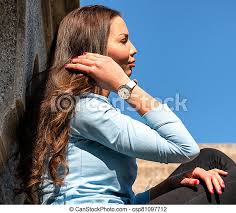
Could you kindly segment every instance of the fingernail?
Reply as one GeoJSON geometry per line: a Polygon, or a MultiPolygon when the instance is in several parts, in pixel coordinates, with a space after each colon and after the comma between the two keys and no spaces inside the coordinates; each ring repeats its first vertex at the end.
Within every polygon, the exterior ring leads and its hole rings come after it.
{"type": "Polygon", "coordinates": [[[194,185],[198,185],[199,183],[198,179],[197,181],[196,179],[194,182],[194,185]]]}
{"type": "Polygon", "coordinates": [[[220,189],[218,190],[220,194],[222,194],[222,190],[220,189]]]}
{"type": "Polygon", "coordinates": [[[222,187],[225,187],[225,185],[223,181],[222,183],[222,187]]]}
{"type": "Polygon", "coordinates": [[[66,65],[65,63],[64,67],[68,67],[67,63],[66,65]]]}
{"type": "Polygon", "coordinates": [[[214,189],[211,189],[211,193],[214,194],[214,189]]]}

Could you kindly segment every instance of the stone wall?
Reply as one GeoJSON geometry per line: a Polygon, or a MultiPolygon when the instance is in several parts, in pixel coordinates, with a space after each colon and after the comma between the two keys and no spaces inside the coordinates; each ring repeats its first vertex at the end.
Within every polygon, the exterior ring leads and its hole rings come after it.
{"type": "Polygon", "coordinates": [[[53,37],[60,21],[67,13],[75,8],[79,7],[79,0],[1,0],[0,3],[0,55],[0,109],[0,203],[11,204],[24,202],[24,197],[14,197],[13,187],[20,183],[14,177],[14,173],[17,162],[16,152],[17,147],[16,130],[17,123],[25,108],[25,92],[26,86],[33,73],[41,72],[45,69],[48,51],[53,37]]]}

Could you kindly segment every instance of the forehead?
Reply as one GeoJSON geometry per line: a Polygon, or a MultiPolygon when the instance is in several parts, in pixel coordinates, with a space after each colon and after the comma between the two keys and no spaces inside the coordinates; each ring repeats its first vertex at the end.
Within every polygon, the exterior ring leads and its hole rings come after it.
{"type": "Polygon", "coordinates": [[[119,36],[121,33],[128,34],[128,30],[125,22],[121,17],[117,16],[118,17],[114,17],[111,22],[110,30],[110,34],[112,34],[114,36],[119,36]]]}

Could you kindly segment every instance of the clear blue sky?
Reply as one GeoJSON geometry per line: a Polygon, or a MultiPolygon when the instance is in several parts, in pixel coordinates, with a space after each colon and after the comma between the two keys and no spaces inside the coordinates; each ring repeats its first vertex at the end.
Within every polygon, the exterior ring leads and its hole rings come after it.
{"type": "MultiPolygon", "coordinates": [[[[120,11],[121,12],[129,30],[130,39],[136,47],[138,51],[136,55],[136,66],[130,79],[136,78],[142,88],[154,97],[164,101],[168,97],[173,98],[174,102],[168,102],[168,106],[178,115],[192,135],[198,143],[236,143],[236,83],[236,0],[200,0],[196,1],[182,0],[88,0],[81,0],[81,6],[95,4],[101,4],[120,11]],[[178,111],[176,107],[176,95],[180,95],[180,100],[187,99],[185,104],[187,111],[180,107],[178,111]]],[[[138,120],[143,121],[137,112],[131,112],[128,110],[122,113],[129,115],[138,120]]]]}

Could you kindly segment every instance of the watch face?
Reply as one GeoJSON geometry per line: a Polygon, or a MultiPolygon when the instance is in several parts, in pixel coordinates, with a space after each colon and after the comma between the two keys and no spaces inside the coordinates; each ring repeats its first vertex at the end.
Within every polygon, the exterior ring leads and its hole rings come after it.
{"type": "Polygon", "coordinates": [[[125,88],[121,88],[118,92],[119,96],[123,99],[128,99],[130,95],[130,93],[129,89],[125,88]]]}

